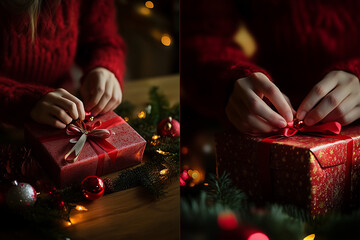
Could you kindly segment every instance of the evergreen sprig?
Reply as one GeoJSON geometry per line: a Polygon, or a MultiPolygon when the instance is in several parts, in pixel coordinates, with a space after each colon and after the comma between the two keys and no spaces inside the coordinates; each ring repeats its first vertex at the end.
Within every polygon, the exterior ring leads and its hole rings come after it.
{"type": "Polygon", "coordinates": [[[191,197],[181,199],[181,216],[182,236],[186,236],[186,239],[197,239],[193,236],[199,236],[205,240],[218,239],[220,229],[217,223],[217,219],[220,213],[231,210],[238,218],[239,224],[246,227],[249,230],[257,230],[266,233],[270,239],[282,240],[295,239],[304,239],[304,237],[311,234],[315,234],[317,239],[327,240],[350,239],[359,239],[360,233],[359,225],[360,223],[360,209],[350,213],[333,212],[330,214],[319,217],[313,218],[305,211],[295,206],[275,204],[269,203],[262,207],[257,206],[241,191],[232,185],[229,174],[225,173],[218,178],[214,175],[210,175],[208,179],[208,186],[200,190],[200,194],[197,198],[191,197]]]}

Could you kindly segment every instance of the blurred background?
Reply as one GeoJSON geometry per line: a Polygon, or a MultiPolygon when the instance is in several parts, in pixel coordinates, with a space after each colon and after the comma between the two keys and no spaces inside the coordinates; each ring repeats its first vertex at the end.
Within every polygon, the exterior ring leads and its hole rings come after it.
{"type": "Polygon", "coordinates": [[[179,70],[179,0],[154,0],[150,1],[142,0],[116,0],[118,26],[120,35],[124,38],[127,46],[127,70],[125,79],[130,80],[176,74],[179,70]]]}

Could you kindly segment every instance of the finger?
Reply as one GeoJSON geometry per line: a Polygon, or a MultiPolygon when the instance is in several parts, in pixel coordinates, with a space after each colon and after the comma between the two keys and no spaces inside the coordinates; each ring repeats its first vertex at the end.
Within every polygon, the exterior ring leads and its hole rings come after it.
{"type": "Polygon", "coordinates": [[[105,113],[110,111],[111,110],[115,109],[117,107],[119,100],[120,97],[118,92],[115,86],[113,89],[113,91],[112,96],[110,100],[104,108],[101,113],[105,113]]]}
{"type": "Polygon", "coordinates": [[[54,117],[56,118],[65,124],[69,124],[73,120],[64,110],[59,107],[55,105],[49,105],[49,114],[54,117]]]}
{"type": "MultiPolygon", "coordinates": [[[[93,81],[95,85],[96,86],[88,91],[90,91],[90,95],[88,100],[85,105],[86,105],[86,111],[92,111],[95,106],[97,106],[100,100],[103,96],[105,91],[106,83],[107,82],[101,79],[97,79],[93,81]]],[[[91,74],[92,77],[95,77],[99,78],[102,77],[97,75],[97,74],[91,74]]]]}
{"type": "Polygon", "coordinates": [[[116,90],[116,94],[115,95],[117,99],[116,103],[113,107],[112,110],[116,109],[121,103],[122,101],[122,91],[119,83],[117,79],[116,78],[116,82],[115,86],[116,85],[114,88],[118,89],[116,90]]]}
{"type": "MultiPolygon", "coordinates": [[[[69,100],[74,103],[76,107],[76,108],[72,110],[78,114],[73,114],[78,116],[74,118],[75,120],[79,118],[82,120],[86,119],[85,118],[85,111],[84,107],[83,102],[73,95],[68,92],[66,92],[62,94],[62,97],[69,100]]],[[[63,108],[67,110],[69,109],[65,108],[63,108]]],[[[72,106],[71,108],[73,108],[72,106]]],[[[75,117],[74,115],[73,117],[75,117]]]]}
{"type": "Polygon", "coordinates": [[[345,116],[336,120],[343,126],[344,126],[348,125],[357,120],[360,118],[360,107],[358,106],[352,110],[345,116]]]}
{"type": "Polygon", "coordinates": [[[231,113],[232,122],[236,122],[240,126],[244,132],[263,133],[272,132],[274,129],[271,125],[259,117],[247,111],[243,105],[238,103],[233,100],[235,98],[230,98],[229,101],[229,109],[228,109],[231,113]],[[239,122],[243,124],[239,124],[237,122],[239,122]],[[243,127],[247,127],[246,129],[243,127]]]}
{"type": "Polygon", "coordinates": [[[50,115],[49,115],[45,118],[45,122],[44,123],[57,128],[63,129],[67,126],[65,124],[54,117],[50,115]]]}
{"type": "Polygon", "coordinates": [[[327,75],[324,79],[314,86],[313,88],[300,105],[297,112],[297,116],[296,116],[299,120],[303,120],[306,115],[310,110],[314,108],[317,103],[325,96],[336,87],[337,83],[336,79],[331,75],[327,75]]]}
{"type": "Polygon", "coordinates": [[[283,95],[285,99],[289,105],[291,109],[293,116],[297,113],[296,112],[293,107],[289,98],[284,94],[283,95]]]}
{"type": "Polygon", "coordinates": [[[53,98],[48,101],[49,102],[53,104],[58,106],[63,109],[75,120],[79,118],[78,110],[76,104],[68,99],[63,97],[58,96],[58,97],[53,98]]]}
{"type": "Polygon", "coordinates": [[[292,121],[293,119],[293,115],[291,109],[291,108],[285,99],[283,95],[276,85],[269,80],[266,76],[262,75],[257,75],[258,77],[258,81],[255,81],[256,88],[260,89],[262,93],[266,96],[275,107],[283,118],[288,122],[292,121]]]}
{"type": "MultiPolygon", "coordinates": [[[[246,96],[245,97],[244,94],[239,95],[246,98],[248,98],[244,101],[249,104],[247,104],[248,111],[263,118],[275,127],[280,128],[284,128],[287,124],[286,120],[280,115],[274,111],[256,94],[252,91],[245,91],[246,96]]],[[[235,104],[236,106],[236,103],[232,103],[235,104]]],[[[236,101],[239,102],[241,101],[236,101]]]]}
{"type": "Polygon", "coordinates": [[[359,96],[356,95],[358,94],[352,94],[347,97],[330,113],[320,122],[329,122],[336,121],[339,119],[344,117],[357,106],[359,100],[359,96]]]}
{"type": "Polygon", "coordinates": [[[101,112],[102,112],[106,105],[108,104],[112,97],[113,87],[113,82],[111,81],[107,81],[104,94],[103,93],[102,97],[98,103],[91,111],[92,115],[96,116],[101,112]]]}
{"type": "Polygon", "coordinates": [[[350,92],[348,89],[348,87],[343,85],[336,88],[326,96],[321,101],[316,107],[307,114],[304,120],[305,124],[309,126],[311,126],[315,124],[323,119],[331,112],[348,96],[349,96],[350,92]]]}

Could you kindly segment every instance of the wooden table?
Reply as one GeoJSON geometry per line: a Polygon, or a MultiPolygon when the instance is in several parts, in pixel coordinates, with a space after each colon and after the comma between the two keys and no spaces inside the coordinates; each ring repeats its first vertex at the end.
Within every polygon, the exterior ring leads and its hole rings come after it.
{"type": "MultiPolygon", "coordinates": [[[[74,211],[71,217],[72,225],[66,228],[71,239],[91,239],[95,240],[120,239],[159,239],[157,240],[179,239],[179,208],[180,204],[179,183],[175,178],[174,182],[167,186],[166,191],[167,193],[163,199],[154,201],[149,198],[141,187],[137,187],[130,189],[106,195],[100,199],[84,205],[89,210],[85,212],[74,211]]],[[[166,95],[172,105],[179,101],[179,75],[168,76],[132,81],[128,81],[125,85],[125,89],[124,100],[127,100],[138,106],[142,106],[148,102],[148,92],[152,86],[159,86],[159,90],[166,95]]],[[[113,173],[108,177],[115,177],[117,173],[113,173]]]]}

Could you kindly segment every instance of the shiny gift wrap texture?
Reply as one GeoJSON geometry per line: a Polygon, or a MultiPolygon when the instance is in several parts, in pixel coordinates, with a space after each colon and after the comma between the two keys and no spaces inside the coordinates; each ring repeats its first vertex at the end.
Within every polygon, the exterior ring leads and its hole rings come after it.
{"type": "Polygon", "coordinates": [[[347,142],[343,140],[299,134],[286,138],[281,138],[270,144],[270,152],[266,159],[260,160],[263,151],[261,142],[263,138],[250,136],[232,131],[226,131],[216,136],[217,169],[219,175],[225,171],[229,173],[236,185],[254,199],[259,200],[269,200],[284,204],[291,204],[307,209],[313,215],[325,214],[333,209],[339,209],[347,205],[359,202],[360,184],[359,172],[360,168],[360,126],[350,126],[344,128],[339,134],[353,138],[353,148],[350,175],[350,186],[345,185],[347,153],[347,142]],[[346,195],[346,187],[349,187],[350,194],[346,195]],[[264,178],[265,174],[269,174],[269,178],[264,178]],[[270,191],[270,195],[264,193],[270,191]]]}
{"type": "MultiPolygon", "coordinates": [[[[54,183],[60,187],[64,187],[75,183],[79,183],[86,177],[90,175],[103,175],[133,166],[141,163],[146,144],[146,141],[119,116],[113,112],[94,118],[94,122],[100,121],[105,125],[106,121],[116,119],[117,117],[117,123],[107,129],[111,131],[111,136],[105,140],[115,147],[110,154],[117,156],[112,160],[104,150],[98,147],[94,148],[94,145],[97,145],[95,141],[87,140],[77,160],[73,163],[65,161],[64,157],[74,145],[69,139],[78,138],[81,136],[68,136],[65,129],[57,129],[45,125],[34,123],[28,123],[25,127],[25,137],[32,147],[32,152],[41,164],[44,170],[54,181],[54,183]]],[[[99,129],[103,128],[100,125],[99,129]]]]}

